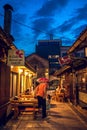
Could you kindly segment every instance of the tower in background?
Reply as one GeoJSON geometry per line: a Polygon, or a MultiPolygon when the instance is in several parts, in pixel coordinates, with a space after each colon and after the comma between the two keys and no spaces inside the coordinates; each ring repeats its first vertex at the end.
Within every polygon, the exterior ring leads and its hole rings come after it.
{"type": "Polygon", "coordinates": [[[43,58],[47,59],[49,62],[49,73],[51,73],[55,72],[56,69],[60,68],[59,61],[58,63],[58,58],[60,55],[60,49],[62,42],[60,39],[55,39],[57,40],[50,39],[52,40],[40,40],[38,41],[38,45],[36,45],[36,54],[37,54],[43,58]]]}

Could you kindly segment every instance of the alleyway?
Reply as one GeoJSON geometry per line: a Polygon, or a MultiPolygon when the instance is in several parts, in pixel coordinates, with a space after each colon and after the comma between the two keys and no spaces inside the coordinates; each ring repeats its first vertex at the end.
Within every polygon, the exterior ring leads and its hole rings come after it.
{"type": "Polygon", "coordinates": [[[16,120],[12,119],[8,121],[6,125],[2,128],[0,128],[0,130],[87,130],[87,123],[81,118],[79,116],[70,106],[68,103],[65,103],[52,101],[52,103],[51,107],[50,112],[47,118],[43,120],[39,117],[38,118],[34,120],[28,115],[20,115],[18,119],[16,120]]]}

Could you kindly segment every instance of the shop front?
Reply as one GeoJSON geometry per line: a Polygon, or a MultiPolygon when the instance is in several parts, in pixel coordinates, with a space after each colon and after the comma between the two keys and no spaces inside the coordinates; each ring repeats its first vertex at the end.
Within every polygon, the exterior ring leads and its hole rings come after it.
{"type": "MultiPolygon", "coordinates": [[[[23,62],[22,67],[19,63],[19,61],[21,61],[21,57],[20,59],[17,56],[16,59],[19,59],[18,63],[18,65],[14,65],[8,64],[8,54],[9,50],[11,51],[16,50],[17,55],[19,51],[18,49],[17,51],[17,49],[13,43],[13,41],[12,37],[8,36],[3,30],[4,29],[0,28],[0,124],[1,124],[5,123],[10,114],[11,110],[10,100],[11,98],[16,96],[20,94],[21,93],[22,93],[28,88],[32,89],[32,81],[33,75],[34,77],[36,73],[34,69],[29,65],[30,64],[25,61],[23,62]]],[[[12,59],[15,64],[17,62],[13,60],[15,59],[13,59],[12,59]]],[[[10,60],[11,62],[11,54],[9,58],[10,60]]],[[[13,56],[14,58],[16,57],[15,56],[13,56]]]]}
{"type": "Polygon", "coordinates": [[[32,81],[34,76],[35,76],[35,72],[32,71],[28,68],[24,66],[11,66],[10,81],[11,81],[10,84],[10,97],[12,97],[20,95],[22,93],[24,93],[28,88],[30,92],[31,91],[33,90],[33,85],[32,81]]]}
{"type": "Polygon", "coordinates": [[[83,108],[87,108],[87,27],[86,29],[81,32],[83,33],[80,33],[80,36],[78,38],[74,43],[69,49],[67,52],[69,56],[70,55],[74,54],[73,61],[71,67],[72,67],[74,71],[73,84],[74,89],[75,101],[75,105],[79,105],[83,108]],[[76,55],[81,53],[79,52],[84,52],[80,54],[83,54],[78,56],[79,55],[76,55]],[[75,83],[74,81],[75,79],[75,83]]]}
{"type": "Polygon", "coordinates": [[[77,71],[76,74],[77,80],[77,84],[76,84],[78,92],[77,95],[77,103],[83,108],[87,108],[87,68],[83,68],[83,69],[77,71]]]}

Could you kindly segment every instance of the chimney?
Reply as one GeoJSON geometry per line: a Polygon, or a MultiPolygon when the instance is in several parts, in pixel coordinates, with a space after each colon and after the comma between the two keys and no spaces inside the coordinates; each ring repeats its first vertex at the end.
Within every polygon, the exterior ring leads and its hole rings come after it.
{"type": "Polygon", "coordinates": [[[13,8],[8,4],[4,5],[3,9],[4,7],[4,30],[9,36],[11,32],[10,33],[11,29],[11,21],[13,8]]]}

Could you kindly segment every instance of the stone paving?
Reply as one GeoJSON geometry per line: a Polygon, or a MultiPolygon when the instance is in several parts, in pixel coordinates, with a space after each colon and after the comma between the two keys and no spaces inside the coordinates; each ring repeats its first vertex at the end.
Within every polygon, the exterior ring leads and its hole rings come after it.
{"type": "Polygon", "coordinates": [[[44,130],[42,129],[47,130],[87,130],[87,123],[80,117],[78,115],[68,104],[69,103],[65,103],[52,101],[51,107],[47,117],[46,119],[41,119],[41,118],[40,114],[37,118],[38,119],[32,119],[32,116],[27,114],[23,114],[18,117],[18,119],[14,120],[13,118],[7,122],[7,124],[1,128],[0,129],[1,130],[44,130]]]}

